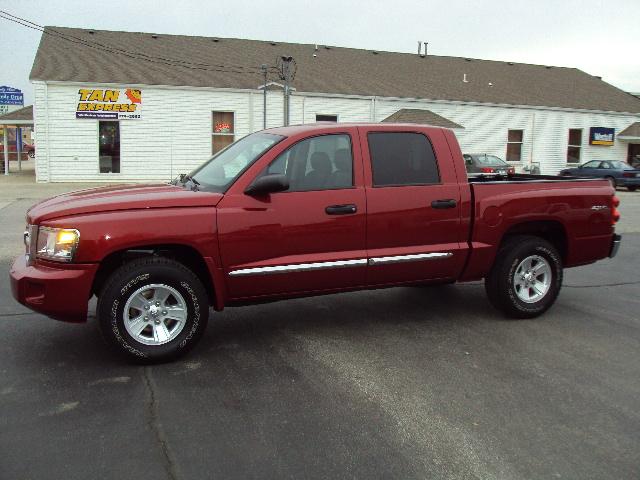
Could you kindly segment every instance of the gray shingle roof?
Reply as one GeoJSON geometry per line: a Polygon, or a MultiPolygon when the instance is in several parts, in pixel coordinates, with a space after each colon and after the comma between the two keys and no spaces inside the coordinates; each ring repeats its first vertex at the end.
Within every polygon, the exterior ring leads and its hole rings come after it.
{"type": "MultiPolygon", "coordinates": [[[[238,39],[92,30],[56,27],[46,27],[49,34],[43,34],[30,76],[32,80],[233,88],[255,88],[264,82],[258,68],[263,63],[274,65],[280,55],[292,55],[297,63],[297,72],[293,85],[299,92],[312,92],[477,102],[500,104],[525,105],[640,113],[640,100],[579,69],[429,55],[423,58],[416,54],[385,52],[348,48],[319,46],[317,52],[314,45],[238,39]],[[60,38],[60,33],[72,41],[60,38]],[[118,54],[110,52],[116,49],[121,50],[118,54]]],[[[273,72],[270,80],[278,80],[273,72]]]]}
{"type": "Polygon", "coordinates": [[[0,124],[13,121],[33,121],[33,106],[31,105],[5,114],[0,116],[0,124]]]}
{"type": "Polygon", "coordinates": [[[429,110],[417,109],[401,109],[383,120],[383,122],[394,123],[408,123],[428,125],[449,128],[454,128],[463,129],[464,127],[452,121],[429,110]]]}

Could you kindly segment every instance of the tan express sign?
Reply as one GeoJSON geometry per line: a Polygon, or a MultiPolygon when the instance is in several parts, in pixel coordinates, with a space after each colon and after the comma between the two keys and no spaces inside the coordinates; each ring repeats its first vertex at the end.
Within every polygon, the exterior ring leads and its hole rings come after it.
{"type": "Polygon", "coordinates": [[[78,90],[78,103],[76,109],[76,118],[87,119],[113,120],[134,119],[141,119],[142,96],[141,90],[129,88],[123,89],[97,89],[83,88],[78,90]]]}

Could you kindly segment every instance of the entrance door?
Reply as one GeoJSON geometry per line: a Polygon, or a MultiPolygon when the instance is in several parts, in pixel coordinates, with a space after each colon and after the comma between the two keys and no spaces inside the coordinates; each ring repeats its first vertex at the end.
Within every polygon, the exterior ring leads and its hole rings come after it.
{"type": "Polygon", "coordinates": [[[462,270],[467,252],[466,233],[461,225],[461,195],[451,153],[442,130],[425,128],[423,132],[403,131],[401,127],[372,127],[360,129],[365,169],[367,201],[367,251],[369,259],[368,283],[372,285],[455,278],[462,270]],[[436,150],[440,155],[436,160],[436,150]]]}
{"type": "Polygon", "coordinates": [[[228,192],[218,206],[218,225],[221,257],[230,298],[235,300],[264,296],[341,289],[364,285],[366,271],[365,230],[366,205],[360,154],[356,129],[347,127],[345,132],[328,134],[305,139],[289,147],[269,164],[263,166],[258,176],[272,174],[284,174],[289,178],[290,190],[262,196],[250,196],[241,191],[228,192]]]}

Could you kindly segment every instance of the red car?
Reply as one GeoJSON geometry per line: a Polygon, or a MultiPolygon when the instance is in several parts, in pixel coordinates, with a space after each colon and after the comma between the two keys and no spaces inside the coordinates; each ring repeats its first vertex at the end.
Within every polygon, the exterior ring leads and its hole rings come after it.
{"type": "MultiPolygon", "coordinates": [[[[35,158],[35,146],[31,144],[24,143],[23,145],[22,152],[27,154],[29,158],[35,158]]],[[[9,159],[12,160],[17,160],[16,155],[17,149],[15,143],[9,145],[9,150],[8,150],[10,154],[9,159]]],[[[0,140],[0,161],[2,161],[4,153],[4,144],[0,140]]]]}
{"type": "Polygon", "coordinates": [[[104,336],[120,353],[143,362],[164,361],[182,355],[200,339],[209,318],[209,309],[295,297],[412,284],[433,284],[484,279],[490,302],[510,317],[525,318],[539,316],[553,304],[560,290],[564,268],[587,264],[614,255],[621,240],[614,232],[618,202],[609,181],[523,175],[467,178],[465,163],[454,134],[448,129],[394,124],[317,124],[270,129],[244,137],[195,170],[170,184],[105,187],[58,196],[35,205],[27,212],[26,253],[15,261],[10,272],[13,295],[20,303],[58,320],[85,322],[89,297],[98,296],[97,316],[104,336]]]}

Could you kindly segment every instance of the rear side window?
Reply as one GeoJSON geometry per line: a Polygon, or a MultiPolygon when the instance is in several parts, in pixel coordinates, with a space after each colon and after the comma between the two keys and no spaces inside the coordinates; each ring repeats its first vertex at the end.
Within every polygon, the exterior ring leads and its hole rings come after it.
{"type": "Polygon", "coordinates": [[[371,158],[373,177],[373,186],[423,185],[440,183],[440,179],[436,160],[432,145],[425,135],[417,133],[391,132],[372,132],[367,135],[371,158]]]}

